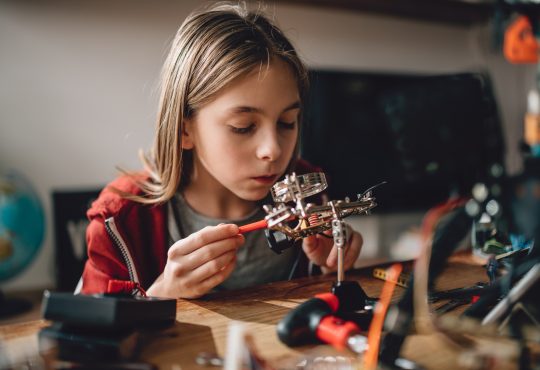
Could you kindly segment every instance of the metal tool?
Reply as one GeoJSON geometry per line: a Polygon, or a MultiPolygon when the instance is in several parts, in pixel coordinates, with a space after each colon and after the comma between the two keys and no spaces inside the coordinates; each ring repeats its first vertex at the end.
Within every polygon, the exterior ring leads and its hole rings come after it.
{"type": "Polygon", "coordinates": [[[272,197],[276,205],[264,205],[263,207],[267,214],[266,219],[238,227],[241,234],[260,229],[265,229],[270,248],[276,253],[280,254],[283,250],[292,246],[295,242],[312,235],[321,234],[328,230],[332,230],[332,235],[337,251],[337,280],[338,286],[344,279],[344,251],[350,235],[349,229],[343,219],[352,215],[369,214],[371,209],[377,205],[372,194],[372,190],[386,182],[383,182],[369,188],[362,193],[357,195],[357,201],[351,201],[348,197],[343,200],[333,200],[324,205],[317,205],[313,203],[306,203],[305,198],[320,193],[328,187],[324,173],[318,172],[298,175],[294,174],[286,175],[284,180],[276,183],[271,190],[272,197]]]}
{"type": "Polygon", "coordinates": [[[358,195],[356,201],[352,201],[348,198],[336,201],[331,201],[324,205],[317,205],[313,203],[306,203],[304,199],[321,192],[328,187],[324,173],[312,173],[298,176],[293,173],[286,176],[284,180],[275,184],[271,191],[275,206],[267,205],[263,207],[267,214],[265,218],[268,228],[285,234],[288,238],[294,241],[332,229],[335,237],[342,237],[343,233],[337,224],[334,229],[334,220],[341,220],[352,215],[367,214],[377,205],[372,194],[373,187],[358,195]],[[290,206],[286,203],[295,203],[290,206]],[[290,224],[296,221],[295,225],[290,224]]]}

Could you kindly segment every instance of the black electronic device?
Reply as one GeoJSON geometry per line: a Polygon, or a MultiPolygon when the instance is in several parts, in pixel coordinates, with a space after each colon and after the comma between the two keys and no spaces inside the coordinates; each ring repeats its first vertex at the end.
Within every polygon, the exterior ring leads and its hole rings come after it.
{"type": "Polygon", "coordinates": [[[122,295],[108,295],[104,294],[94,295],[74,295],[70,293],[45,291],[42,304],[42,315],[44,319],[60,322],[72,326],[98,328],[140,328],[171,325],[176,320],[176,299],[171,299],[122,295]]]}
{"type": "Polygon", "coordinates": [[[130,360],[134,358],[137,352],[137,347],[139,340],[140,332],[132,328],[117,330],[119,329],[112,329],[107,331],[91,329],[87,327],[83,328],[79,327],[74,327],[61,323],[55,323],[52,325],[41,329],[38,335],[39,350],[42,356],[46,356],[50,354],[55,357],[64,361],[85,362],[101,362],[130,360]]]}

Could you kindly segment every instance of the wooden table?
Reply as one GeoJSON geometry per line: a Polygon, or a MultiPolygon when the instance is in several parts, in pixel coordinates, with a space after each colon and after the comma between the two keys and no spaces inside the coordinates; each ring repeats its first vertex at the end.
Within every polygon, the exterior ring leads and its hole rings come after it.
{"type": "MultiPolygon", "coordinates": [[[[195,363],[196,356],[201,352],[211,352],[224,355],[226,348],[226,339],[229,324],[234,320],[245,322],[249,331],[253,334],[255,346],[266,360],[282,364],[287,363],[293,368],[297,360],[306,353],[338,353],[327,346],[308,346],[292,349],[287,347],[278,340],[276,333],[276,325],[289,311],[300,303],[318,293],[330,291],[334,276],[320,276],[264,285],[239,291],[215,294],[205,299],[193,300],[178,299],[177,310],[177,321],[174,326],[159,333],[143,348],[139,356],[140,360],[155,364],[161,369],[196,369],[203,368],[195,363]]],[[[414,335],[407,338],[402,355],[419,363],[429,369],[458,369],[456,354],[435,335],[425,336],[414,335]]],[[[438,289],[449,289],[470,285],[478,281],[487,281],[483,267],[453,263],[446,270],[437,285],[438,289]]],[[[19,324],[9,325],[0,327],[0,336],[6,343],[26,341],[26,347],[31,348],[37,346],[35,337],[38,330],[49,323],[42,320],[19,324]]],[[[377,297],[382,289],[383,282],[371,276],[372,268],[347,273],[347,280],[357,280],[369,296],[377,297]]],[[[396,287],[394,299],[398,298],[403,292],[404,288],[396,287]]],[[[353,356],[350,352],[344,352],[340,356],[353,356]]]]}

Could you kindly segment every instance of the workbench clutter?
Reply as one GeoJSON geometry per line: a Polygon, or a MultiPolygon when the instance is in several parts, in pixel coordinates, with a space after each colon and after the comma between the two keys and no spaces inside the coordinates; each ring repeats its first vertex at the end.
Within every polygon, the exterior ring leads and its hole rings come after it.
{"type": "MultiPolygon", "coordinates": [[[[540,266],[538,246],[524,249],[508,247],[509,253],[491,255],[485,264],[487,282],[479,282],[473,286],[442,291],[435,290],[435,281],[446,265],[447,260],[473,226],[483,217],[489,216],[500,233],[509,231],[506,227],[515,215],[510,212],[505,196],[508,190],[503,172],[494,167],[472,190],[470,198],[453,198],[431,209],[426,215],[421,228],[423,244],[422,254],[414,264],[413,274],[406,281],[401,274],[403,265],[397,264],[382,272],[378,269],[377,275],[384,278],[386,282],[378,299],[369,298],[356,281],[346,281],[339,261],[337,279],[330,292],[318,294],[290,311],[277,325],[277,333],[280,340],[288,346],[298,346],[323,342],[331,345],[341,351],[347,349],[358,355],[366,369],[374,369],[379,367],[413,369],[421,366],[400,356],[402,345],[414,325],[418,332],[426,334],[437,333],[457,343],[456,354],[464,366],[468,364],[475,368],[483,368],[488,364],[496,363],[504,368],[513,362],[538,364],[537,357],[530,354],[529,341],[540,343],[540,334],[538,297],[532,293],[540,281],[540,266]],[[449,327],[447,321],[438,321],[438,317],[464,304],[469,306],[463,315],[469,318],[468,323],[476,328],[482,341],[464,338],[471,333],[459,326],[449,327]],[[394,288],[400,281],[407,289],[397,304],[389,305],[394,288]],[[506,350],[500,352],[486,351],[483,341],[506,350]],[[434,311],[427,305],[427,296],[431,303],[443,301],[434,311]],[[498,331],[487,329],[497,323],[498,331]],[[506,332],[504,340],[499,337],[506,332]],[[383,336],[383,322],[386,332],[383,336]],[[502,268],[505,261],[506,269],[502,268]]],[[[266,206],[268,227],[299,217],[301,220],[294,229],[279,224],[279,231],[291,235],[315,228],[309,221],[331,220],[334,239],[339,254],[341,230],[338,226],[339,215],[333,202],[328,203],[334,215],[307,217],[308,210],[317,210],[317,206],[303,204],[302,188],[310,189],[309,177],[298,179],[293,175],[271,189],[275,200],[281,200],[281,204],[273,208],[266,206]],[[285,206],[285,202],[297,202],[295,208],[285,206]]],[[[540,240],[540,235],[533,235],[533,240],[540,240]]],[[[358,195],[358,200],[366,200],[363,195],[358,195]]]]}
{"type": "MultiPolygon", "coordinates": [[[[501,369],[518,362],[538,364],[536,353],[530,349],[530,343],[540,343],[540,334],[532,289],[538,281],[538,260],[529,248],[491,257],[486,262],[482,281],[462,287],[438,290],[436,281],[460,241],[476,221],[491,209],[494,201],[502,205],[499,213],[490,213],[497,225],[504,225],[503,219],[509,216],[500,193],[483,192],[473,189],[472,197],[452,199],[431,209],[426,215],[421,228],[423,244],[422,254],[415,262],[375,268],[376,276],[386,280],[375,296],[366,293],[357,278],[346,280],[343,264],[348,231],[343,219],[351,215],[367,214],[376,206],[372,188],[357,195],[355,202],[348,199],[328,201],[324,204],[310,203],[308,198],[319,194],[327,188],[325,173],[309,173],[301,176],[292,173],[273,186],[271,191],[275,204],[265,206],[266,219],[240,227],[241,234],[265,227],[270,249],[279,254],[307,236],[331,231],[338,257],[336,279],[327,291],[320,291],[297,306],[283,312],[274,328],[276,336],[284,345],[295,348],[325,344],[329,346],[313,348],[307,353],[280,361],[267,358],[268,349],[256,345],[259,333],[246,328],[248,323],[234,323],[229,326],[225,353],[221,354],[209,347],[207,352],[199,352],[194,361],[198,365],[222,367],[229,370],[252,369],[422,369],[422,361],[403,350],[403,343],[417,333],[432,337],[434,342],[452,353],[461,368],[483,368],[489,364],[501,369]],[[458,324],[449,313],[463,306],[468,306],[458,324]],[[485,350],[491,346],[502,350],[496,352],[485,350]],[[448,339],[456,343],[451,346],[444,344],[448,339]],[[329,347],[336,352],[328,352],[329,347]]],[[[115,339],[114,348],[132,348],[131,331],[115,339]]],[[[221,303],[212,304],[209,296],[210,311],[220,312],[221,303]]],[[[502,178],[498,175],[487,178],[486,183],[498,182],[502,178]]],[[[55,319],[54,310],[50,306],[48,318],[55,319]]],[[[45,329],[39,337],[51,336],[45,329]]],[[[228,301],[233,306],[237,304],[233,297],[228,301]]],[[[179,309],[179,320],[186,313],[179,309]]],[[[248,308],[257,302],[250,299],[248,308]]],[[[60,331],[52,327],[53,334],[60,331]]]]}

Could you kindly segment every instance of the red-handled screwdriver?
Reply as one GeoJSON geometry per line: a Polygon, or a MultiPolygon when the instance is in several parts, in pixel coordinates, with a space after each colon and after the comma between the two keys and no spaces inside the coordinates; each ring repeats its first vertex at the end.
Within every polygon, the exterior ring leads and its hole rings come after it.
{"type": "Polygon", "coordinates": [[[278,323],[277,330],[279,339],[284,343],[290,346],[297,346],[321,341],[330,344],[336,348],[341,350],[348,348],[356,353],[362,353],[366,351],[367,347],[367,338],[359,334],[361,330],[354,322],[344,320],[334,315],[338,308],[339,304],[338,297],[332,293],[326,293],[317,295],[313,298],[303,303],[286,315],[283,320],[278,323]]]}

